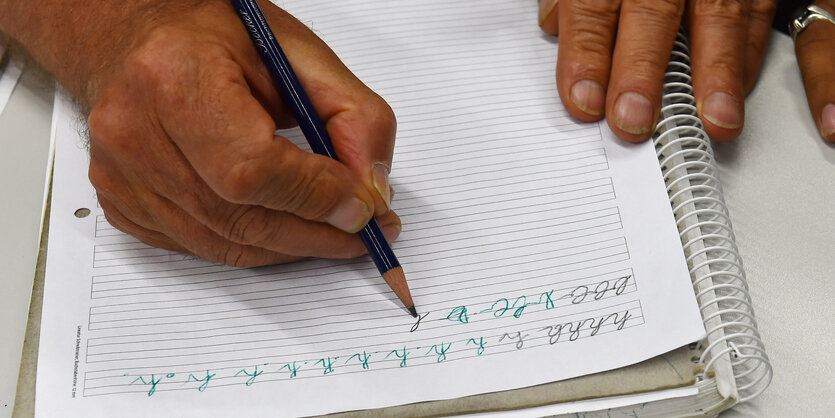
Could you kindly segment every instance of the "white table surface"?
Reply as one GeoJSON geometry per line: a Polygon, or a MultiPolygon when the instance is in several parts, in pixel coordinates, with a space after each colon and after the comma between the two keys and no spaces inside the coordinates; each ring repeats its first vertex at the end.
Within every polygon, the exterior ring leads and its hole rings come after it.
{"type": "Polygon", "coordinates": [[[739,248],[744,261],[759,327],[775,373],[771,386],[752,403],[740,405],[722,416],[822,417],[835,415],[835,357],[831,356],[835,339],[835,222],[835,146],[821,140],[809,110],[790,37],[780,34],[773,34],[762,73],[755,89],[746,100],[746,125],[743,135],[732,143],[714,146],[739,248]]]}
{"type": "Polygon", "coordinates": [[[52,83],[33,71],[26,71],[14,91],[6,108],[0,116],[0,238],[0,326],[0,418],[11,416],[31,295],[39,242],[39,231],[44,194],[53,97],[49,87],[52,83]]]}
{"type": "MultiPolygon", "coordinates": [[[[817,133],[807,106],[790,38],[774,32],[758,86],[746,101],[746,127],[741,137],[729,144],[716,144],[716,154],[740,250],[744,260],[761,333],[775,371],[774,381],[763,395],[726,413],[722,417],[760,416],[771,417],[804,416],[831,416],[835,410],[834,382],[835,358],[830,353],[835,337],[835,303],[831,302],[835,294],[835,146],[824,143],[817,133]]],[[[2,389],[11,373],[17,374],[14,347],[24,323],[32,279],[33,259],[28,249],[37,239],[38,226],[34,214],[39,213],[43,188],[43,167],[46,160],[51,105],[47,88],[25,79],[0,119],[0,200],[2,240],[0,244],[0,265],[5,266],[1,280],[6,291],[0,292],[0,398],[0,418],[11,412],[2,389]]],[[[32,414],[32,370],[28,368],[19,389],[16,416],[26,417],[32,414]]],[[[28,352],[24,355],[31,361],[37,353],[28,352]]]]}

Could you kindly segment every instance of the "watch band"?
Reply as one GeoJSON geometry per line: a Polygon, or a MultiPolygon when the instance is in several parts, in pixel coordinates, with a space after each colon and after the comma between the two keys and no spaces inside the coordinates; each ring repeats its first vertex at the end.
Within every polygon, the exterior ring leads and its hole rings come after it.
{"type": "Polygon", "coordinates": [[[800,9],[799,16],[792,20],[789,26],[789,32],[794,40],[796,40],[797,35],[808,27],[812,23],[820,20],[827,21],[835,25],[835,16],[823,8],[814,5],[810,5],[800,9]]]}

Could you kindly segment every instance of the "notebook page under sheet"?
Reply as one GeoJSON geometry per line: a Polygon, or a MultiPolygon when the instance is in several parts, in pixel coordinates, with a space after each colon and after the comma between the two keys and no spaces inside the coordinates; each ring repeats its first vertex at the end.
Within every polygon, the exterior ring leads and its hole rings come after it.
{"type": "MultiPolygon", "coordinates": [[[[179,413],[219,417],[236,413],[303,415],[372,408],[518,388],[633,364],[701,338],[704,332],[658,165],[651,145],[630,146],[616,140],[603,124],[579,124],[566,115],[553,85],[557,43],[539,32],[534,1],[485,0],[476,5],[436,0],[397,2],[388,0],[296,1],[280,3],[321,36],[360,78],[393,105],[399,126],[391,181],[396,192],[393,206],[403,221],[403,233],[393,247],[406,273],[421,319],[411,319],[368,260],[317,260],[253,269],[236,269],[148,246],[112,228],[105,219],[86,176],[87,155],[76,132],[75,115],[59,100],[56,162],[37,386],[37,416],[130,416],[179,413]],[[78,208],[90,208],[90,216],[76,217],[78,208]]],[[[282,132],[300,145],[305,142],[297,131],[282,132]]]]}

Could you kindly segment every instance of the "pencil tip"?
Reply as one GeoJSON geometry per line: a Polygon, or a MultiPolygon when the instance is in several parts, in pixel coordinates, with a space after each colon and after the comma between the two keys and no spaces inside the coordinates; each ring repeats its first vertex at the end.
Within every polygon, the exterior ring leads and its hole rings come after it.
{"type": "Polygon", "coordinates": [[[403,306],[407,308],[413,317],[417,318],[417,313],[414,307],[415,305],[408,287],[403,270],[400,266],[397,266],[384,273],[383,277],[398,298],[402,303],[403,306]]]}

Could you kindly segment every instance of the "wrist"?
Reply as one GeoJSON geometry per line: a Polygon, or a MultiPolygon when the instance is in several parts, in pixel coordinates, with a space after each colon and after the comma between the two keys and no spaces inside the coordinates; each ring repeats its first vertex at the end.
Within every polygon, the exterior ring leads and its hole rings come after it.
{"type": "Polygon", "coordinates": [[[126,56],[157,26],[172,22],[197,9],[222,2],[218,0],[137,0],[122,2],[98,1],[80,2],[66,2],[62,0],[46,0],[23,2],[16,0],[0,0],[0,30],[25,48],[31,57],[63,84],[86,105],[93,104],[100,88],[120,67],[126,56]]]}

